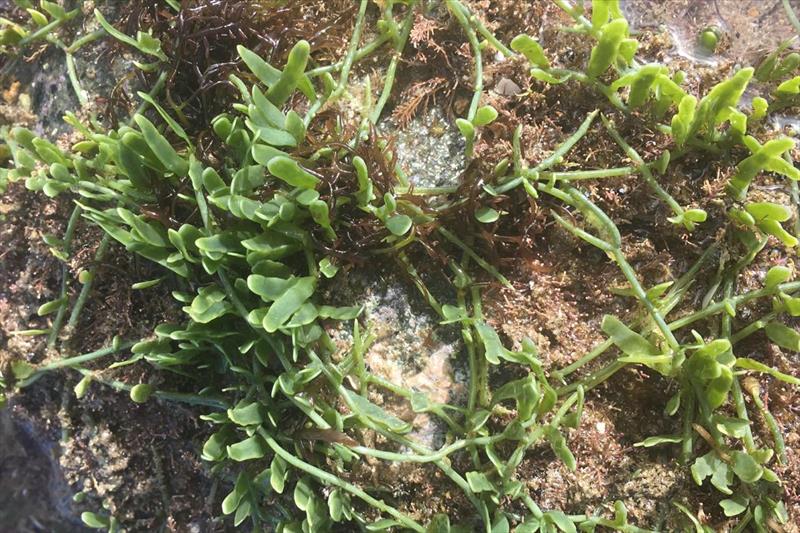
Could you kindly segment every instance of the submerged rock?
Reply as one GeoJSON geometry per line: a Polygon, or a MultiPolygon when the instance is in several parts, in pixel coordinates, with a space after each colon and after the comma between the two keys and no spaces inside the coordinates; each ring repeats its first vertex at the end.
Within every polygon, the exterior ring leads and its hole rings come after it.
{"type": "MultiPolygon", "coordinates": [[[[455,326],[440,326],[438,317],[412,286],[393,275],[383,274],[363,274],[359,272],[350,274],[347,283],[331,291],[330,301],[352,301],[364,307],[360,320],[363,328],[375,337],[364,356],[368,371],[400,387],[425,394],[431,402],[460,404],[465,400],[467,389],[467,374],[461,355],[464,347],[455,326]]],[[[414,430],[409,436],[426,446],[435,449],[444,443],[446,425],[438,417],[412,413],[408,402],[374,385],[371,389],[370,399],[400,417],[414,423],[414,430]]],[[[343,349],[349,350],[352,342],[352,329],[341,326],[330,333],[343,349]]]]}
{"type": "Polygon", "coordinates": [[[417,187],[442,187],[459,185],[459,178],[466,165],[464,140],[457,128],[439,107],[433,107],[420,113],[405,126],[399,127],[393,119],[388,119],[379,124],[379,130],[383,133],[393,136],[395,140],[395,150],[401,166],[411,184],[417,187]]]}

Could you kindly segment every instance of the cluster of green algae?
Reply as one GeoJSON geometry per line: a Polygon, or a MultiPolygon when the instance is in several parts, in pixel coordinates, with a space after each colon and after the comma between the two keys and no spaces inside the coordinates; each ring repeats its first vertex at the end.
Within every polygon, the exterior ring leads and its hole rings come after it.
{"type": "MultiPolygon", "coordinates": [[[[271,525],[283,531],[326,530],[341,522],[368,529],[526,531],[590,531],[599,526],[624,531],[641,531],[629,523],[624,505],[617,503],[613,519],[541,510],[515,472],[530,448],[545,441],[569,469],[577,465],[564,437],[565,428],[578,428],[585,393],[627,365],[643,365],[677,382],[679,391],[664,409],[683,418],[680,434],[648,437],[641,445],[677,444],[697,483],[708,481],[727,497],[721,503],[725,516],[740,517],[736,531],[773,529],[788,520],[771,461],[786,461],[781,434],[748,370],[797,385],[800,381],[750,358],[735,357],[733,345],[761,329],[780,348],[800,352],[800,335],[779,319],[800,314],[799,283],[790,281],[792,270],[778,265],[768,271],[762,289],[735,295],[735,280],[772,237],[793,250],[798,240],[782,225],[792,217],[791,207],[769,202],[748,202],[748,187],[765,171],[790,177],[795,197],[799,174],[787,156],[795,141],[782,137],[761,143],[748,132],[770,112],[792,103],[800,77],[780,82],[772,103],[755,99],[749,117],[737,107],[753,75],[767,83],[780,67],[779,52],[756,69],[743,68],[698,99],[681,88],[682,76],[661,65],[636,62],[636,45],[616,2],[597,2],[588,21],[579,7],[556,1],[576,22],[575,30],[597,39],[584,71],[552,67],[544,49],[530,36],[520,35],[506,47],[458,0],[445,2],[474,51],[474,96],[465,117],[457,121],[471,159],[482,129],[498,119],[494,107],[483,105],[483,54],[489,47],[508,57],[521,53],[531,64],[531,77],[546,84],[581,83],[600,94],[618,111],[648,110],[656,128],[674,139],[674,148],[646,163],[603,114],[602,123],[634,165],[593,171],[552,171],[588,131],[599,113],[595,111],[547,158],[531,168],[523,160],[518,127],[511,157],[499,163],[479,194],[486,199],[522,191],[534,199],[548,195],[586,221],[582,228],[554,211],[552,217],[571,233],[601,250],[620,268],[643,312],[631,325],[608,315],[601,325],[609,339],[563,370],[545,373],[533,342],[523,342],[521,350],[508,350],[482,313],[479,278],[486,275],[508,287],[506,277],[416,200],[423,195],[434,209],[463,203],[456,190],[414,190],[398,172],[396,187],[385,191],[370,175],[367,162],[355,153],[389,99],[417,6],[415,2],[383,2],[376,40],[359,49],[369,2],[362,0],[348,53],[339,64],[308,69],[310,46],[301,40],[292,50],[282,71],[243,47],[238,52],[258,82],[251,86],[233,75],[242,100],[211,124],[228,151],[221,170],[202,164],[187,133],[157,101],[158,89],[140,96],[166,125],[162,130],[140,111],[129,126],[106,132],[67,117],[83,137],[69,153],[19,127],[5,136],[15,164],[3,180],[25,178],[27,187],[54,196],[68,192],[77,198],[65,240],[53,246],[68,256],[71,231],[81,216],[99,225],[110,238],[188,282],[173,297],[186,304],[187,323],[158,326],[154,340],[115,342],[108,348],[35,366],[19,362],[4,382],[21,389],[49,370],[70,366],[85,375],[75,390],[80,398],[93,381],[128,390],[138,403],[153,396],[216,408],[204,418],[218,427],[203,448],[203,458],[237,475],[221,509],[238,525],[249,519],[255,528],[271,525]],[[645,289],[623,253],[621,235],[613,220],[574,185],[577,180],[638,174],[674,214],[668,221],[690,232],[708,219],[705,210],[684,208],[657,182],[671,162],[691,153],[727,154],[740,145],[749,151],[729,183],[731,236],[745,244],[749,252],[723,272],[702,309],[667,323],[667,315],[680,303],[698,270],[715,255],[713,246],[679,279],[645,289]],[[338,258],[320,252],[316,239],[334,242],[356,220],[371,219],[383,238],[373,253],[395,258],[443,321],[460,326],[470,369],[467,406],[438,403],[373,374],[363,360],[372,338],[358,321],[360,308],[324,305],[315,298],[318,287],[339,274],[338,258]],[[349,480],[348,468],[365,456],[392,462],[431,463],[462,490],[474,509],[475,517],[438,515],[425,525],[349,480]],[[379,99],[367,105],[361,125],[346,145],[325,147],[304,158],[296,157],[319,110],[344,95],[353,63],[386,44],[394,49],[379,99]],[[84,368],[84,364],[130,348],[133,357],[112,367],[143,360],[160,369],[223,376],[225,388],[191,394],[156,391],[148,384],[128,385],[84,368]],[[430,228],[464,255],[449,262],[456,304],[440,304],[417,273],[412,252],[420,228],[430,228]],[[408,436],[413,426],[372,401],[370,390],[384,390],[405,399],[413,411],[439,417],[448,428],[447,444],[433,451],[408,436]],[[142,206],[152,203],[156,182],[172,187],[187,214],[185,222],[176,228],[142,215],[142,206]],[[308,428],[320,431],[313,460],[306,459],[286,422],[302,413],[308,428]],[[732,330],[737,308],[762,297],[772,301],[773,311],[737,331],[732,330]],[[340,355],[325,330],[325,320],[353,321],[353,347],[340,355]],[[334,196],[321,170],[333,162],[350,168],[350,193],[334,196]],[[291,486],[302,521],[289,512],[278,521],[266,502],[291,486]],[[613,347],[621,352],[611,363],[570,384],[565,378],[613,347]],[[755,439],[744,393],[749,394],[771,432],[771,443],[755,439]],[[494,386],[489,379],[490,365],[523,368],[527,376],[494,386]],[[719,332],[710,337],[679,335],[681,328],[719,316],[719,332]],[[387,444],[381,450],[357,444],[364,431],[381,435],[387,444]],[[290,105],[300,92],[307,101],[305,115],[290,105]]],[[[132,40],[97,15],[107,32],[160,61],[158,41],[144,33],[132,40]]],[[[47,342],[54,347],[70,304],[65,287],[60,298],[41,307],[41,314],[57,313],[47,342]]],[[[473,212],[479,223],[490,225],[506,214],[484,204],[473,212]]],[[[75,323],[92,287],[89,273],[68,320],[75,323]]],[[[84,520],[98,527],[119,528],[113,518],[87,513],[84,520]]],[[[686,509],[699,532],[706,528],[686,509]]],[[[155,285],[162,279],[137,284],[140,289],[155,285]]]]}

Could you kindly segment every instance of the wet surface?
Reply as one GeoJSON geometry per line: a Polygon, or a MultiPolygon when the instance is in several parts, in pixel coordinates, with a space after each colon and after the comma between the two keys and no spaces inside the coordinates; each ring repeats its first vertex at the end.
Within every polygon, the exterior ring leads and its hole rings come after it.
{"type": "Polygon", "coordinates": [[[406,174],[410,183],[418,187],[431,187],[454,186],[459,184],[459,178],[465,166],[464,141],[456,126],[448,119],[440,108],[434,107],[414,118],[406,127],[398,129],[390,118],[380,126],[381,132],[387,132],[394,136],[397,155],[402,169],[406,174]]]}
{"type": "MultiPolygon", "coordinates": [[[[634,29],[655,29],[663,25],[669,31],[679,55],[704,63],[714,64],[717,59],[715,55],[741,63],[753,63],[762,55],[783,41],[796,35],[780,0],[622,0],[625,15],[634,29]],[[708,27],[715,27],[722,31],[717,54],[711,55],[704,53],[698,42],[699,34],[708,27]]],[[[795,12],[800,12],[800,0],[790,0],[795,12]]],[[[794,42],[792,49],[800,46],[794,42]]]]}
{"type": "Polygon", "coordinates": [[[77,533],[87,531],[71,508],[72,493],[58,466],[58,444],[51,437],[39,433],[24,420],[13,416],[10,408],[0,410],[0,493],[2,501],[0,505],[0,533],[77,533]]]}

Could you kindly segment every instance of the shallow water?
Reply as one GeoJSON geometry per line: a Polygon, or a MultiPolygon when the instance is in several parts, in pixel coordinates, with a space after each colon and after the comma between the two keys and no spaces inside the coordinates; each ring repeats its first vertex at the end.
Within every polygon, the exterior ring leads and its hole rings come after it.
{"type": "MultiPolygon", "coordinates": [[[[621,0],[625,14],[634,29],[651,29],[665,26],[674,40],[676,54],[703,63],[714,63],[721,58],[743,63],[754,63],[765,51],[770,50],[783,41],[796,35],[780,0],[621,0]],[[718,48],[718,53],[710,56],[702,51],[697,42],[699,34],[707,27],[717,27],[722,31],[723,37],[718,48]]],[[[796,12],[800,14],[800,0],[790,0],[796,12]]]]}

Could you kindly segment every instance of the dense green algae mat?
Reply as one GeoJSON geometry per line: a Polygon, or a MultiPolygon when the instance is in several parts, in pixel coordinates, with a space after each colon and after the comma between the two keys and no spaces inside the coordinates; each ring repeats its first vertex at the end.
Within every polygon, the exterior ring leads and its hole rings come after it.
{"type": "MultiPolygon", "coordinates": [[[[41,305],[39,314],[53,316],[48,329],[16,333],[44,336],[51,351],[45,362],[10,361],[0,381],[5,396],[20,394],[47,373],[66,368],[82,374],[74,395],[105,386],[129,392],[132,402],[182,402],[201,407],[201,419],[215,428],[199,453],[230,486],[218,512],[243,529],[287,531],[372,530],[525,532],[617,530],[782,531],[791,526],[779,471],[788,461],[782,429],[761,395],[765,383],[800,385],[800,378],[738,347],[757,337],[773,351],[800,352],[800,282],[794,280],[799,172],[792,163],[793,137],[775,135],[764,126],[772,115],[794,107],[800,90],[797,55],[783,45],[751,67],[738,68],[698,94],[687,88],[686,73],[640,59],[639,44],[615,0],[582,6],[554,0],[575,25],[559,29],[591,44],[576,66],[525,33],[503,42],[464,2],[360,1],[344,55],[336,61],[317,65],[309,41],[294,41],[279,64],[242,45],[235,48],[242,68],[227,78],[238,94],[229,109],[199,126],[166,93],[170,60],[157,36],[144,31],[128,36],[95,11],[100,28],[84,41],[110,36],[144,57],[139,67],[155,78],[130,119],[108,129],[93,117],[65,116],[75,132],[69,147],[51,142],[20,126],[6,129],[3,136],[10,163],[0,184],[24,180],[27,189],[70,199],[74,207],[64,236],[47,242],[61,259],[68,260],[76,226],[82,218],[103,229],[98,262],[112,241],[161,267],[161,276],[136,283],[134,290],[163,289],[182,305],[183,320],[158,326],[150,338],[113,340],[106,348],[74,356],[67,341],[92,293],[93,269],[86,269],[72,298],[65,278],[59,298],[41,305]],[[661,408],[675,420],[673,433],[648,435],[636,447],[663,447],[714,503],[704,514],[678,495],[669,503],[676,512],[667,522],[634,525],[623,502],[609,502],[595,513],[575,514],[539,505],[520,465],[532,454],[553,454],[571,471],[583,460],[569,446],[593,389],[632,366],[663,378],[671,395],[661,408]],[[514,276],[488,244],[504,239],[528,210],[537,212],[568,246],[592,251],[616,268],[625,285],[612,288],[629,303],[625,316],[605,315],[599,325],[605,339],[566,364],[555,366],[530,338],[511,343],[501,330],[505,316],[491,316],[485,293],[513,287],[514,276]],[[375,132],[400,79],[401,61],[421,17],[435,13],[453,27],[471,76],[466,100],[455,124],[463,137],[467,168],[456,186],[418,187],[401,171],[390,139],[375,132]],[[460,331],[467,386],[463,401],[443,402],[376,373],[364,357],[376,338],[362,318],[362,302],[328,301],[322,295],[348,272],[380,261],[390,265],[414,286],[440,322],[460,331]],[[711,230],[686,271],[648,286],[627,255],[624,210],[606,211],[588,182],[632,175],[664,209],[652,223],[683,239],[711,230]],[[527,158],[525,125],[493,104],[485,80],[489,65],[504,61],[527,73],[532,90],[521,98],[556,90],[584,91],[579,120],[538,161],[527,158]],[[386,463],[436,471],[438,490],[452,495],[452,508],[426,509],[426,502],[374,489],[365,468],[380,476],[386,463]],[[712,199],[677,194],[661,183],[678,164],[696,160],[716,161],[723,170],[724,191],[712,199]],[[376,92],[369,90],[351,121],[330,111],[352,91],[355,66],[376,57],[386,60],[376,92]],[[570,157],[589,133],[603,136],[620,165],[583,169],[570,157]],[[186,377],[182,390],[160,390],[113,373],[132,364],[186,377]],[[415,438],[415,414],[425,414],[442,425],[445,443],[435,449],[415,438]],[[631,130],[664,136],[660,149],[644,151],[631,130]],[[783,251],[774,265],[755,262],[766,247],[783,251]],[[764,269],[756,287],[740,278],[757,264],[764,269]],[[345,345],[331,336],[345,329],[345,345]],[[762,184],[783,194],[764,195],[762,184]]],[[[27,24],[7,22],[2,39],[10,54],[42,38],[62,47],[68,60],[81,42],[65,47],[53,33],[78,13],[42,1],[27,24]]],[[[87,526],[117,531],[127,526],[100,510],[82,515],[87,526]]],[[[80,101],[86,100],[72,67],[70,79],[80,101]]]]}

